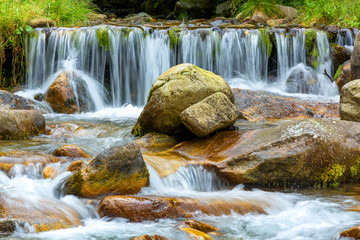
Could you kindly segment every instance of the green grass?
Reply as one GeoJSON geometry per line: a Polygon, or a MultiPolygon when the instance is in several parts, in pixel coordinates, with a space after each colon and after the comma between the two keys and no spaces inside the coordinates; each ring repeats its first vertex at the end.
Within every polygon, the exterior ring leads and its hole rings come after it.
{"type": "Polygon", "coordinates": [[[255,11],[259,11],[263,12],[269,16],[270,17],[275,16],[280,14],[280,11],[278,7],[276,7],[276,4],[280,2],[276,0],[249,0],[242,4],[241,7],[241,11],[244,15],[245,16],[252,16],[255,11]]]}
{"type": "Polygon", "coordinates": [[[91,0],[0,0],[0,84],[0,88],[11,88],[21,83],[24,76],[24,41],[26,34],[31,32],[32,30],[28,23],[33,19],[41,18],[45,18],[54,22],[56,26],[68,26],[83,25],[87,23],[88,17],[88,13],[93,12],[91,4],[91,0]]]}
{"type": "Polygon", "coordinates": [[[309,25],[312,23],[317,22],[323,24],[333,24],[338,25],[342,27],[360,27],[360,1],[356,0],[304,0],[304,5],[302,9],[303,13],[302,14],[301,19],[304,23],[309,25]]]}

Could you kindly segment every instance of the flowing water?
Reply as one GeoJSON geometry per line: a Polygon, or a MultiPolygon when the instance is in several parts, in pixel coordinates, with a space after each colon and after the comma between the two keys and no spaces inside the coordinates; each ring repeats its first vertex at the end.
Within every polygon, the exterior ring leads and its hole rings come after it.
{"type": "MultiPolygon", "coordinates": [[[[220,32],[209,29],[184,30],[179,34],[178,46],[171,46],[167,30],[144,28],[131,28],[107,26],[87,28],[64,29],[38,29],[27,41],[27,89],[18,94],[30,97],[45,91],[61,72],[71,72],[74,90],[80,83],[87,91],[93,106],[90,112],[70,115],[51,113],[45,114],[47,125],[51,130],[52,135],[42,135],[26,140],[0,143],[0,152],[15,153],[20,150],[29,154],[50,154],[59,147],[66,144],[75,144],[93,157],[110,147],[124,144],[135,140],[130,131],[142,109],[154,79],[173,65],[184,62],[190,62],[223,76],[232,87],[272,91],[285,95],[296,96],[311,100],[338,101],[337,87],[324,76],[324,70],[333,75],[329,44],[326,33],[319,31],[315,34],[319,65],[314,69],[307,64],[304,29],[282,30],[260,30],[230,29],[220,32]],[[269,55],[269,45],[266,38],[272,34],[274,43],[273,53],[269,55]],[[98,36],[105,33],[107,44],[98,36]],[[275,59],[275,68],[269,64],[271,58],[275,59]],[[310,78],[315,80],[308,84],[310,78]]],[[[186,166],[179,168],[177,172],[164,178],[149,165],[150,186],[142,189],[139,196],[165,196],[194,198],[201,202],[210,199],[226,202],[241,200],[261,205],[268,214],[238,214],[234,212],[229,215],[214,216],[198,213],[194,218],[218,227],[222,234],[213,239],[339,239],[339,232],[360,223],[360,213],[346,210],[360,206],[357,186],[324,190],[271,190],[247,189],[241,185],[235,187],[218,177],[211,170],[197,166],[186,166]]],[[[63,217],[74,222],[81,222],[81,226],[59,230],[36,233],[33,224],[19,224],[15,233],[7,237],[14,239],[126,239],[145,234],[158,234],[171,239],[190,239],[187,235],[179,229],[178,224],[184,219],[166,219],[136,223],[120,218],[99,218],[96,211],[97,201],[90,201],[72,196],[62,196],[61,191],[63,183],[71,174],[65,171],[70,162],[66,160],[50,164],[57,172],[55,179],[43,179],[42,171],[46,164],[34,163],[17,163],[6,173],[0,173],[0,193],[6,205],[20,212],[38,212],[63,217]]],[[[338,42],[347,46],[347,35],[338,35],[338,42]]]]}

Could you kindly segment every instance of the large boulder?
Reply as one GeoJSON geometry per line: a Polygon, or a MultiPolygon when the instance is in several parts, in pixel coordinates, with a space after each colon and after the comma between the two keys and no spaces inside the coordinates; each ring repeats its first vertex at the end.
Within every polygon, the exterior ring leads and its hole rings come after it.
{"type": "Polygon", "coordinates": [[[35,109],[35,107],[32,101],[29,99],[19,96],[3,90],[0,90],[0,110],[31,110],[35,109]]]}
{"type": "Polygon", "coordinates": [[[341,46],[337,44],[332,44],[333,55],[333,59],[334,69],[338,69],[340,65],[341,65],[347,61],[351,59],[351,52],[348,48],[341,46]]]}
{"type": "Polygon", "coordinates": [[[71,194],[83,197],[96,197],[107,194],[134,194],[140,191],[142,187],[149,185],[149,174],[137,143],[131,143],[124,146],[119,146],[108,149],[96,156],[87,166],[70,177],[66,182],[64,188],[64,194],[71,194]]]}
{"type": "Polygon", "coordinates": [[[9,140],[29,138],[31,136],[41,134],[45,132],[45,119],[42,115],[40,111],[34,110],[0,110],[0,140],[9,140]]]}
{"type": "Polygon", "coordinates": [[[216,7],[216,15],[219,16],[226,17],[230,17],[232,12],[231,1],[227,1],[223,3],[222,3],[217,6],[216,7]]]}
{"type": "Polygon", "coordinates": [[[174,11],[176,0],[146,0],[145,3],[145,10],[147,14],[160,16],[163,18],[165,18],[169,13],[174,11]]]}
{"type": "Polygon", "coordinates": [[[98,212],[101,217],[107,216],[108,217],[120,217],[129,219],[130,221],[137,222],[146,221],[164,218],[190,218],[197,212],[201,212],[210,215],[220,216],[223,215],[228,215],[234,212],[241,214],[251,213],[265,214],[264,210],[261,206],[237,199],[226,200],[212,199],[198,199],[184,198],[162,197],[147,197],[125,196],[107,196],[99,203],[98,212]]]}
{"type": "Polygon", "coordinates": [[[354,48],[351,57],[351,67],[350,76],[350,80],[360,79],[360,34],[357,34],[356,38],[355,39],[354,48]]]}
{"type": "Polygon", "coordinates": [[[334,81],[335,80],[339,90],[340,91],[344,85],[348,83],[350,80],[350,70],[351,66],[350,61],[346,61],[346,62],[339,66],[339,67],[334,77],[334,81]]]}
{"type": "Polygon", "coordinates": [[[252,20],[256,21],[258,23],[266,23],[270,18],[264,11],[256,10],[255,11],[252,17],[252,20]]]}
{"type": "Polygon", "coordinates": [[[193,105],[181,112],[180,117],[182,122],[191,132],[200,137],[203,137],[211,133],[221,129],[227,128],[231,126],[237,121],[238,117],[237,109],[228,98],[227,96],[220,92],[213,94],[201,101],[193,105]]]}
{"type": "Polygon", "coordinates": [[[305,119],[301,120],[281,121],[263,126],[249,124],[242,127],[242,131],[222,131],[211,137],[197,139],[180,143],[174,147],[158,153],[158,157],[165,156],[170,159],[173,157],[182,158],[189,163],[196,164],[204,164],[213,167],[218,174],[234,184],[244,184],[266,186],[309,186],[334,185],[344,182],[356,182],[360,181],[359,154],[360,145],[358,138],[360,131],[360,123],[346,121],[326,119],[305,119]]]}
{"type": "Polygon", "coordinates": [[[208,19],[212,17],[213,16],[216,3],[216,1],[210,0],[181,0],[176,2],[174,13],[175,11],[175,16],[181,20],[183,20],[180,18],[194,18],[192,19],[204,18],[208,19]]]}
{"type": "Polygon", "coordinates": [[[192,64],[181,64],[171,68],[156,79],[150,91],[147,103],[132,131],[132,134],[137,135],[143,135],[148,132],[157,132],[172,135],[183,128],[180,117],[180,113],[192,105],[217,92],[222,92],[233,102],[234,99],[230,88],[226,81],[221,77],[211,72],[202,69],[192,64]]]}
{"type": "Polygon", "coordinates": [[[70,114],[80,112],[79,108],[76,101],[74,92],[71,87],[69,77],[69,73],[63,71],[51,85],[44,95],[44,99],[52,108],[56,112],[61,113],[65,113],[70,114]]]}
{"type": "Polygon", "coordinates": [[[354,80],[344,85],[341,90],[340,97],[340,117],[342,120],[355,121],[360,122],[360,80],[354,80]]]}
{"type": "Polygon", "coordinates": [[[299,14],[299,11],[298,13],[297,9],[291,7],[278,4],[276,6],[278,7],[281,12],[285,17],[286,20],[292,20],[296,18],[299,14]]]}

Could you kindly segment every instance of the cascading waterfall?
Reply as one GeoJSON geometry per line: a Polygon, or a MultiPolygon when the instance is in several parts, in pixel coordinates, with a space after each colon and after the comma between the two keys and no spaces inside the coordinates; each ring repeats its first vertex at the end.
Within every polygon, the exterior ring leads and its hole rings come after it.
{"type": "MultiPolygon", "coordinates": [[[[285,84],[295,67],[302,67],[302,71],[312,72],[309,66],[306,66],[305,41],[304,29],[278,30],[262,29],[258,30],[236,29],[226,29],[221,32],[208,29],[201,29],[189,30],[184,28],[179,37],[177,46],[170,46],[169,30],[133,27],[95,26],[90,28],[56,29],[36,29],[27,40],[26,46],[27,66],[27,87],[33,89],[49,84],[49,78],[55,79],[54,75],[65,71],[64,62],[74,62],[73,70],[92,80],[93,85],[98,83],[96,95],[102,97],[101,106],[97,106],[97,110],[107,102],[110,106],[119,107],[127,103],[139,106],[143,106],[146,102],[147,96],[153,82],[160,74],[175,64],[186,62],[192,63],[200,67],[219,74],[229,81],[236,78],[240,78],[246,83],[254,85],[268,83],[268,67],[271,49],[270,32],[275,31],[277,66],[277,78],[270,81],[272,85],[284,92],[318,94],[326,96],[332,96],[337,95],[336,86],[328,81],[324,81],[319,85],[315,84],[309,91],[304,91],[297,87],[291,89],[285,84]]],[[[317,42],[319,53],[319,60],[323,61],[317,70],[317,79],[322,78],[324,66],[331,75],[329,43],[324,32],[317,31],[317,42]]],[[[91,97],[93,98],[93,90],[88,90],[91,97]]],[[[98,98],[93,100],[93,102],[99,102],[98,98]]]]}
{"type": "Polygon", "coordinates": [[[358,34],[359,30],[359,29],[354,28],[352,29],[340,29],[337,35],[337,44],[344,46],[352,50],[353,48],[356,36],[358,34]]]}

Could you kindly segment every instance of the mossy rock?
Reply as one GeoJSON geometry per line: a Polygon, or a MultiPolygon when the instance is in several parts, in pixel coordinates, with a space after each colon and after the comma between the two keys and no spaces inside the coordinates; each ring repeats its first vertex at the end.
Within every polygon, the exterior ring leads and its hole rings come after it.
{"type": "Polygon", "coordinates": [[[315,46],[317,36],[316,35],[316,31],[314,29],[310,28],[304,31],[305,37],[305,47],[306,53],[307,55],[311,53],[313,50],[315,46]]]}
{"type": "Polygon", "coordinates": [[[156,79],[150,91],[147,103],[137,122],[133,128],[132,134],[140,136],[149,132],[156,132],[170,135],[174,135],[178,132],[185,129],[180,120],[180,113],[192,105],[199,102],[209,96],[217,92],[222,92],[233,102],[234,98],[230,87],[223,78],[213,73],[200,68],[192,64],[180,64],[169,69],[156,79]]]}
{"type": "Polygon", "coordinates": [[[171,28],[170,28],[168,32],[168,34],[170,42],[170,48],[172,49],[176,49],[177,45],[178,46],[180,34],[181,34],[182,28],[176,26],[171,28]]]}
{"type": "Polygon", "coordinates": [[[64,193],[84,197],[92,198],[108,194],[134,194],[140,191],[142,187],[149,185],[149,174],[137,143],[131,143],[124,146],[115,147],[108,149],[96,156],[94,160],[91,161],[87,167],[75,173],[65,182],[64,193]]]}
{"type": "Polygon", "coordinates": [[[110,40],[109,33],[110,29],[106,27],[101,27],[96,30],[96,34],[99,45],[106,51],[109,51],[110,49],[110,40]]]}

